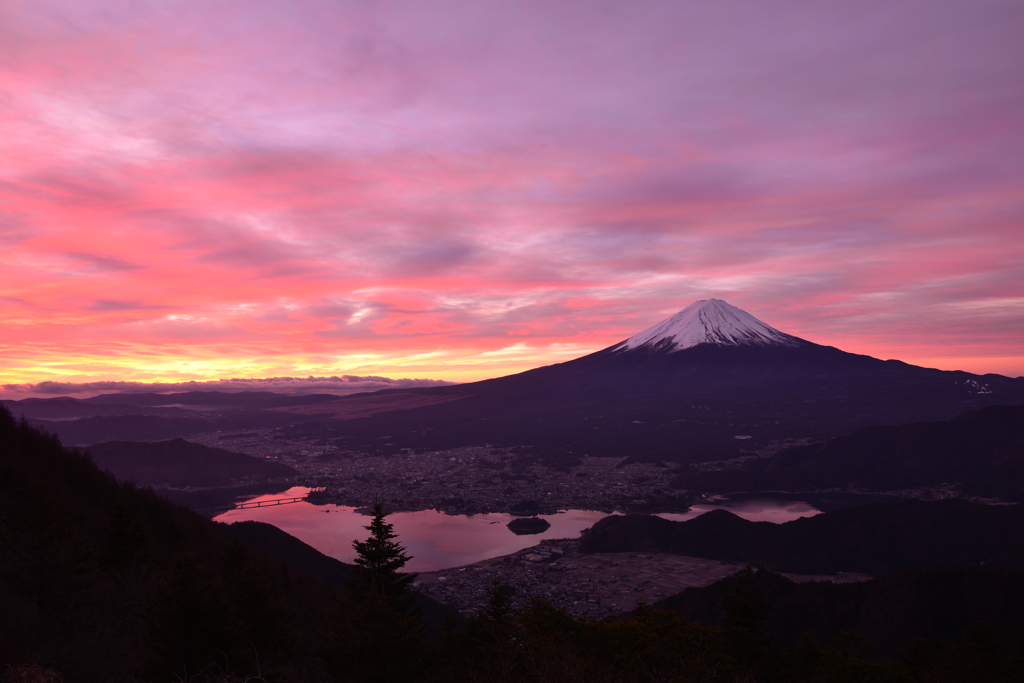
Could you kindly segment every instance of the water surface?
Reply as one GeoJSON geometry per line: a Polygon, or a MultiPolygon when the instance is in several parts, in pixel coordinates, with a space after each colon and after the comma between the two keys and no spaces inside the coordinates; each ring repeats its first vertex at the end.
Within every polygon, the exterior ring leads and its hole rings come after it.
{"type": "MultiPolygon", "coordinates": [[[[387,517],[412,559],[405,567],[411,571],[430,571],[463,565],[511,553],[535,545],[544,538],[573,538],[610,513],[590,510],[569,510],[551,515],[539,515],[552,525],[541,534],[519,536],[507,529],[506,524],[515,517],[506,513],[493,513],[470,515],[447,515],[434,509],[414,512],[395,512],[387,517]]],[[[371,518],[350,507],[303,503],[228,511],[216,517],[216,521],[227,523],[250,520],[272,524],[328,555],[345,562],[350,562],[356,557],[351,545],[354,539],[365,539],[369,533],[364,528],[371,518]]],[[[801,517],[818,514],[819,510],[805,502],[779,499],[761,495],[713,499],[695,506],[687,513],[665,513],[658,516],[677,521],[691,519],[713,509],[724,508],[746,519],[780,523],[801,517]]],[[[284,492],[253,497],[250,501],[269,500],[303,495],[310,489],[295,487],[284,492]]]]}

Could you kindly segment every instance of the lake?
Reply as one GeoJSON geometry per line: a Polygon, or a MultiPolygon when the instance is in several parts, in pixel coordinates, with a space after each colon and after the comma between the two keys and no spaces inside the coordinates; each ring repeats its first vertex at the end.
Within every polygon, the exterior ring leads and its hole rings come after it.
{"type": "MultiPolygon", "coordinates": [[[[610,513],[590,510],[569,510],[551,515],[539,515],[552,525],[544,533],[519,536],[507,529],[506,524],[517,517],[506,513],[493,513],[470,515],[447,515],[434,509],[414,512],[395,512],[387,517],[412,558],[405,568],[410,571],[425,572],[459,566],[511,553],[535,545],[544,538],[573,538],[610,513]]],[[[353,508],[333,505],[321,506],[301,502],[286,505],[228,511],[216,517],[216,521],[226,523],[250,520],[269,523],[296,537],[325,554],[345,562],[352,562],[355,556],[352,546],[353,539],[365,539],[369,533],[364,529],[371,518],[353,508]]],[[[781,523],[794,519],[819,514],[820,510],[806,502],[763,495],[748,495],[711,499],[684,513],[662,513],[657,516],[676,521],[688,520],[714,509],[724,508],[748,520],[781,523]]],[[[310,489],[296,486],[284,492],[253,497],[246,502],[305,495],[310,489]]]]}

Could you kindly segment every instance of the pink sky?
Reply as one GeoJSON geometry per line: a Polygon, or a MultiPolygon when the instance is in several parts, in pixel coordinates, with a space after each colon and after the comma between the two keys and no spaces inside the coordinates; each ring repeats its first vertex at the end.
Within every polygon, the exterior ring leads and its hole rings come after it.
{"type": "Polygon", "coordinates": [[[720,297],[786,332],[851,351],[949,369],[1024,375],[1024,6],[1016,0],[873,2],[436,2],[6,0],[0,14],[0,384],[98,380],[165,381],[345,374],[471,381],[556,362],[608,346],[702,298],[720,297]]]}

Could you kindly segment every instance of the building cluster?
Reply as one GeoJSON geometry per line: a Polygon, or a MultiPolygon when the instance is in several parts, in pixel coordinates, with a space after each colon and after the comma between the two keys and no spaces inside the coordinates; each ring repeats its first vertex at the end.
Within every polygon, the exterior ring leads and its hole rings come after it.
{"type": "Polygon", "coordinates": [[[666,554],[622,553],[580,554],[577,539],[549,540],[504,557],[494,558],[463,567],[422,574],[418,577],[417,588],[424,594],[455,607],[465,614],[472,614],[487,604],[489,590],[494,587],[510,595],[514,607],[520,608],[531,598],[540,598],[566,610],[577,617],[597,618],[632,610],[641,602],[652,604],[689,586],[707,585],[743,569],[741,564],[666,554]]]}
{"type": "Polygon", "coordinates": [[[357,507],[365,506],[378,495],[392,512],[437,509],[453,514],[493,512],[553,513],[560,509],[669,511],[686,510],[693,500],[689,493],[668,488],[673,473],[666,467],[649,463],[622,465],[623,458],[582,457],[580,465],[556,470],[539,463],[523,464],[521,456],[505,450],[481,446],[415,453],[410,451],[391,456],[349,455],[330,445],[312,445],[306,441],[282,441],[270,429],[240,434],[204,435],[194,441],[258,457],[278,459],[302,473],[292,483],[322,489],[310,497],[311,502],[357,507]]]}

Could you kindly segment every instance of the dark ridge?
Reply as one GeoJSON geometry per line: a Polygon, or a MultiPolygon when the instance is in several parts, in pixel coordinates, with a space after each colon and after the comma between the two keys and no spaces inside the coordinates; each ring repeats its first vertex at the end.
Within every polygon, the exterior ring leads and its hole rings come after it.
{"type": "Polygon", "coordinates": [[[40,419],[58,419],[81,418],[111,415],[133,415],[194,416],[193,412],[179,408],[144,407],[125,404],[92,404],[85,401],[67,397],[59,397],[47,399],[24,399],[20,401],[2,400],[0,404],[5,406],[17,417],[40,419]]]}
{"type": "Polygon", "coordinates": [[[177,504],[197,512],[210,519],[233,507],[239,500],[267,494],[282,494],[293,486],[290,482],[265,481],[234,486],[205,488],[193,490],[163,488],[154,490],[158,495],[177,504]]]}
{"type": "MultiPolygon", "coordinates": [[[[633,461],[697,462],[741,455],[769,446],[773,441],[805,437],[824,440],[872,425],[948,419],[958,414],[990,405],[1024,402],[1024,379],[935,370],[848,353],[803,341],[800,345],[728,347],[706,344],[671,353],[643,348],[621,352],[606,350],[567,362],[495,379],[447,387],[408,389],[401,392],[463,399],[338,422],[348,449],[370,453],[397,453],[403,448],[434,450],[471,444],[528,445],[533,455],[555,466],[576,464],[581,455],[627,456],[633,461]],[[387,433],[390,445],[383,448],[377,437],[387,433]]],[[[389,390],[339,399],[356,404],[372,395],[377,400],[389,390]]],[[[310,428],[327,433],[332,424],[325,422],[310,428]]]]}
{"type": "MultiPolygon", "coordinates": [[[[222,526],[98,469],[89,456],[63,447],[59,439],[15,418],[0,406],[0,670],[6,678],[25,671],[56,670],[68,681],[180,681],[213,662],[224,675],[215,680],[242,680],[273,670],[276,680],[323,680],[314,650],[322,640],[335,599],[334,585],[353,570],[267,525],[243,526],[226,535],[222,526]],[[199,668],[181,669],[189,660],[199,668]]],[[[451,611],[423,597],[423,612],[438,615],[451,611]]]]}
{"type": "Polygon", "coordinates": [[[294,476],[299,473],[287,465],[221,449],[208,447],[178,438],[168,441],[152,442],[115,441],[91,445],[88,450],[98,467],[109,470],[120,480],[133,482],[140,486],[203,487],[225,486],[237,480],[261,481],[294,476]]]}
{"type": "Polygon", "coordinates": [[[928,502],[913,500],[897,503],[878,503],[829,512],[780,524],[746,521],[725,510],[716,510],[680,523],[649,516],[634,515],[605,517],[583,534],[582,552],[660,551],[727,561],[752,562],[774,571],[807,574],[864,573],[877,576],[913,567],[970,566],[982,565],[1024,569],[1024,505],[992,506],[953,500],[928,502]]]}
{"type": "Polygon", "coordinates": [[[339,396],[330,394],[315,394],[296,396],[267,392],[246,391],[242,392],[194,391],[165,394],[149,393],[119,393],[98,395],[82,401],[94,404],[124,404],[138,406],[164,406],[173,404],[207,406],[223,406],[257,408],[281,407],[312,404],[339,399],[339,396]]]}
{"type": "MultiPolygon", "coordinates": [[[[866,582],[838,584],[823,582],[796,583],[782,576],[766,571],[754,573],[754,583],[764,596],[775,603],[764,629],[781,647],[793,645],[805,633],[821,641],[836,640],[846,633],[857,633],[874,658],[890,658],[900,654],[915,639],[960,640],[972,626],[982,623],[992,626],[1003,642],[1012,646],[1024,633],[1024,572],[986,567],[955,567],[905,570],[866,582]]],[[[733,576],[706,587],[690,588],[653,605],[703,625],[723,626],[725,614],[718,602],[739,584],[740,576],[733,576]]]]}
{"type": "Polygon", "coordinates": [[[218,524],[218,529],[225,538],[238,540],[250,546],[260,548],[272,556],[279,558],[287,558],[289,565],[300,569],[329,585],[339,587],[354,576],[353,566],[341,562],[322,553],[299,539],[292,536],[272,525],[255,521],[242,521],[229,524],[218,524]]]}
{"type": "Polygon", "coordinates": [[[265,411],[237,411],[224,414],[204,412],[202,417],[165,417],[154,415],[124,415],[100,416],[69,421],[51,422],[29,420],[33,425],[59,436],[63,442],[69,445],[88,445],[108,441],[157,441],[221,430],[241,430],[270,427],[288,424],[292,421],[287,416],[265,411]]]}
{"type": "Polygon", "coordinates": [[[111,475],[101,472],[89,457],[64,448],[55,436],[40,432],[24,421],[16,422],[7,409],[0,409],[0,667],[34,665],[57,670],[68,680],[130,681],[142,674],[148,680],[165,680],[171,671],[153,675],[159,644],[181,630],[162,616],[174,608],[168,594],[176,581],[192,582],[194,590],[228,601],[236,589],[253,590],[252,607],[275,617],[273,625],[244,627],[221,620],[226,615],[203,608],[216,625],[196,621],[193,628],[214,628],[211,646],[238,653],[238,667],[244,670],[253,642],[258,642],[263,663],[290,671],[300,656],[290,643],[311,640],[326,621],[325,605],[331,602],[331,589],[298,568],[285,569],[286,559],[272,557],[258,549],[233,551],[214,523],[133,485],[118,483],[111,475]],[[224,574],[224,563],[231,552],[245,570],[234,579],[224,574]]]}
{"type": "Polygon", "coordinates": [[[1001,405],[967,412],[947,421],[888,426],[874,426],[819,444],[790,448],[764,460],[756,460],[743,469],[709,474],[684,474],[678,481],[703,490],[806,490],[850,487],[863,490],[895,490],[957,482],[967,494],[1019,500],[1024,492],[1024,405],[1001,405]]]}

